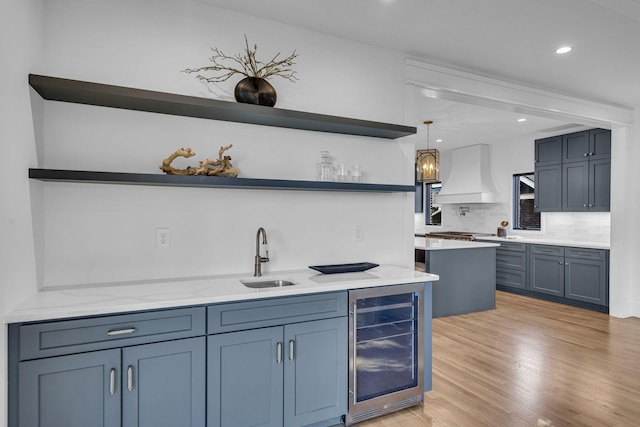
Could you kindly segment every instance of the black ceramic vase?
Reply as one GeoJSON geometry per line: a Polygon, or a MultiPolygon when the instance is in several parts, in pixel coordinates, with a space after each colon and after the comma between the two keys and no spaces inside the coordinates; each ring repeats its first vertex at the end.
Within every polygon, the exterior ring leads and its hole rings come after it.
{"type": "Polygon", "coordinates": [[[277,97],[276,92],[272,85],[264,79],[255,77],[246,77],[237,84],[234,91],[234,95],[237,102],[242,103],[256,104],[266,106],[273,107],[276,103],[277,97]]]}

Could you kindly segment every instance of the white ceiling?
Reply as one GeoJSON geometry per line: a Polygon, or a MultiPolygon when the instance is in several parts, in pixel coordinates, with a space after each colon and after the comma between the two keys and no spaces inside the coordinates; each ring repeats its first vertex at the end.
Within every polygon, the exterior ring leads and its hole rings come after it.
{"type": "MultiPolygon", "coordinates": [[[[337,36],[403,52],[408,56],[521,84],[623,107],[640,106],[640,1],[635,0],[269,0],[203,0],[213,5],[337,36]],[[573,51],[563,56],[556,55],[555,48],[566,44],[573,46],[573,51]]],[[[564,127],[566,123],[545,119],[528,117],[526,124],[515,122],[519,114],[426,98],[420,101],[426,119],[434,120],[431,130],[431,142],[439,137],[448,140],[450,149],[461,140],[475,139],[472,143],[491,143],[490,139],[502,134],[506,137],[564,127]]]]}

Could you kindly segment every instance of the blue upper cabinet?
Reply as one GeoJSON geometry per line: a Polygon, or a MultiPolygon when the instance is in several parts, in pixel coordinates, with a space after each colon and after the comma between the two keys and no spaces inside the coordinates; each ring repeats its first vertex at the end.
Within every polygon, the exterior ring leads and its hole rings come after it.
{"type": "Polygon", "coordinates": [[[563,145],[561,136],[555,136],[537,140],[536,139],[534,147],[535,151],[534,155],[535,167],[562,163],[562,151],[563,145]]]}
{"type": "Polygon", "coordinates": [[[559,211],[572,212],[610,211],[610,181],[611,131],[604,129],[592,129],[558,136],[535,140],[535,178],[536,182],[535,197],[535,208],[537,212],[555,212],[559,211]]]}
{"type": "Polygon", "coordinates": [[[563,152],[562,163],[564,164],[572,162],[578,162],[587,160],[590,152],[590,148],[589,131],[582,131],[564,135],[562,135],[563,152]]]}

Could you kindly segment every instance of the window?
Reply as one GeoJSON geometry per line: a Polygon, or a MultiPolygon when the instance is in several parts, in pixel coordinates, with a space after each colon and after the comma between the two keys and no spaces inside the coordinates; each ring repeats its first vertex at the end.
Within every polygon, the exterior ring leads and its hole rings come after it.
{"type": "Polygon", "coordinates": [[[541,221],[539,212],[535,212],[534,205],[535,175],[532,173],[515,174],[513,177],[513,229],[524,230],[540,230],[541,221]]]}
{"type": "Polygon", "coordinates": [[[434,203],[434,196],[440,192],[441,187],[441,183],[435,183],[431,184],[425,184],[424,190],[425,198],[425,225],[441,225],[442,213],[442,205],[434,203]]]}

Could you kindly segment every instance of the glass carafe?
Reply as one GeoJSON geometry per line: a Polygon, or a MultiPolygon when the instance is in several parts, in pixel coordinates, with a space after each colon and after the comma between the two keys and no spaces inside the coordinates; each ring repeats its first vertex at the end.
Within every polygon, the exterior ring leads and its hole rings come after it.
{"type": "Polygon", "coordinates": [[[334,181],[334,169],[332,164],[329,159],[329,151],[321,151],[321,162],[317,164],[317,168],[316,177],[318,181],[334,181]]]}

